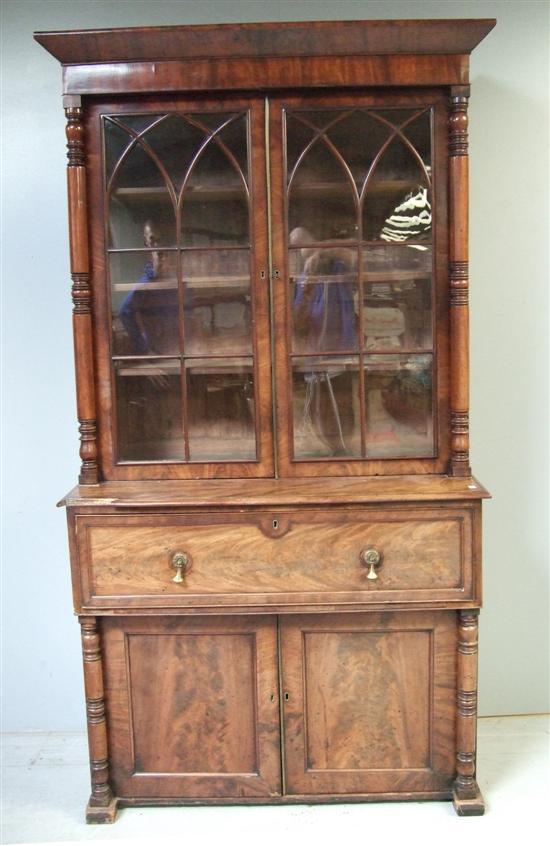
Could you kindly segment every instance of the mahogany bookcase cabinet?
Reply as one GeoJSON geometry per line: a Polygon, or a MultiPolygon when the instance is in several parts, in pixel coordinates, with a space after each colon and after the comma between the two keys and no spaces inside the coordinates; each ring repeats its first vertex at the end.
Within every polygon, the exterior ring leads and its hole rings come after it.
{"type": "Polygon", "coordinates": [[[81,622],[92,788],[86,815],[90,822],[112,822],[120,805],[453,799],[458,814],[482,814],[484,805],[475,778],[478,614],[481,602],[481,501],[488,493],[470,474],[468,442],[468,157],[467,120],[469,53],[494,26],[493,20],[393,21],[198,26],[40,33],[34,37],[62,63],[67,132],[72,291],[81,466],[79,486],[66,496],[75,608],[81,622]]]}

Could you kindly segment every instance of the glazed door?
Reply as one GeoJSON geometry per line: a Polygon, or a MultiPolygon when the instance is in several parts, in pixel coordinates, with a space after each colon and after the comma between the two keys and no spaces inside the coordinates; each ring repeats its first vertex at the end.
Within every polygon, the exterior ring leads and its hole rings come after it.
{"type": "Polygon", "coordinates": [[[285,793],[292,795],[332,794],[423,793],[449,790],[454,775],[456,672],[456,615],[451,612],[379,613],[281,617],[281,650],[285,777],[285,793]]]}
{"type": "Polygon", "coordinates": [[[448,459],[447,222],[446,197],[447,165],[447,103],[439,91],[410,94],[343,94],[273,100],[270,105],[270,150],[272,197],[278,451],[281,474],[287,476],[443,472],[448,459]]]}
{"type": "Polygon", "coordinates": [[[93,238],[94,298],[100,401],[99,439],[106,479],[233,477],[270,476],[273,470],[269,304],[264,99],[141,100],[92,105],[88,112],[91,204],[95,209],[93,238]]]}
{"type": "Polygon", "coordinates": [[[105,684],[109,731],[109,750],[113,791],[117,796],[146,798],[267,797],[281,793],[277,633],[276,617],[215,617],[203,618],[151,617],[147,618],[103,619],[102,624],[105,684]]]}

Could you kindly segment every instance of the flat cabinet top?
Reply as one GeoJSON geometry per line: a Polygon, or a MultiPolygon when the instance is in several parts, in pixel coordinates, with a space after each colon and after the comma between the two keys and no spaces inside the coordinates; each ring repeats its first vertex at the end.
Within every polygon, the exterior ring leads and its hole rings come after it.
{"type": "Polygon", "coordinates": [[[58,505],[71,507],[112,506],[127,508],[152,507],[231,506],[320,505],[337,503],[343,505],[398,501],[428,501],[477,500],[491,496],[475,478],[454,478],[446,476],[411,476],[391,477],[343,479],[278,479],[244,480],[168,481],[123,483],[107,482],[97,485],[74,487],[58,505]]]}
{"type": "Polygon", "coordinates": [[[387,20],[326,22],[319,21],[127,28],[47,32],[35,32],[35,39],[64,65],[103,62],[129,62],[159,60],[167,61],[211,57],[244,57],[405,54],[469,54],[495,25],[495,19],[442,19],[438,20],[387,20]]]}

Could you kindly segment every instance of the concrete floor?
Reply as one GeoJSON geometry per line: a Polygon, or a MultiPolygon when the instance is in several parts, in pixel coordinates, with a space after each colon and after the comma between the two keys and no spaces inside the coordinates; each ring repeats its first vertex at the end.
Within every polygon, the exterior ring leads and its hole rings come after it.
{"type": "Polygon", "coordinates": [[[478,780],[488,806],[484,817],[457,819],[450,802],[274,807],[223,807],[123,809],[113,826],[86,826],[82,818],[89,791],[86,737],[81,733],[23,733],[3,735],[2,798],[2,843],[65,843],[112,840],[121,843],[183,843],[187,846],[249,846],[287,846],[331,843],[344,846],[391,846],[398,844],[490,846],[494,843],[516,841],[516,846],[528,846],[548,842],[548,813],[550,798],[549,718],[545,716],[482,718],[479,722],[478,780]]]}

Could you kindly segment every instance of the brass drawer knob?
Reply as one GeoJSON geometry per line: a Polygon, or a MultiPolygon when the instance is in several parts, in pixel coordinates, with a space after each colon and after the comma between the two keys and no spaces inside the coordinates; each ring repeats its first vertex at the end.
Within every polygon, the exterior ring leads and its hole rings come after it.
{"type": "Polygon", "coordinates": [[[172,581],[176,583],[180,583],[184,582],[184,575],[189,568],[189,556],[184,552],[179,552],[174,554],[172,561],[172,565],[176,570],[176,574],[173,578],[172,581]]]}
{"type": "Polygon", "coordinates": [[[367,579],[372,580],[377,580],[378,578],[376,571],[381,565],[382,561],[382,554],[375,548],[370,548],[363,550],[360,554],[360,558],[363,564],[368,568],[367,579]]]}

